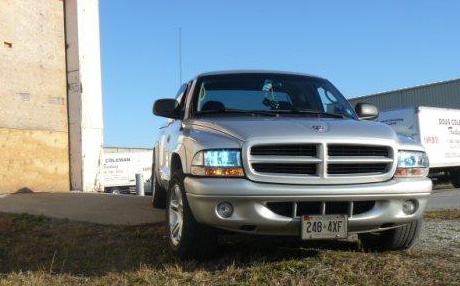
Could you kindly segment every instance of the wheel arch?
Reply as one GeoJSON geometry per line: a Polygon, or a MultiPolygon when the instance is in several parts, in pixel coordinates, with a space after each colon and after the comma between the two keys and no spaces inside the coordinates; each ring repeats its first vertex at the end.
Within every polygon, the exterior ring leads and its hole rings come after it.
{"type": "Polygon", "coordinates": [[[178,153],[174,152],[171,156],[170,171],[171,177],[177,172],[181,172],[181,174],[185,174],[186,173],[185,166],[185,160],[183,160],[181,156],[178,153]]]}

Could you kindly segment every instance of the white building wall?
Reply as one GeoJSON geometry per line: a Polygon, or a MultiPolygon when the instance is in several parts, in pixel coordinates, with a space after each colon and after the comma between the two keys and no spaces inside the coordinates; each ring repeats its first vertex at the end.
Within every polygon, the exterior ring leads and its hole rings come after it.
{"type": "Polygon", "coordinates": [[[81,190],[87,192],[103,190],[100,173],[101,166],[103,139],[102,94],[101,79],[100,43],[99,26],[99,0],[68,0],[65,3],[66,19],[67,65],[69,107],[69,129],[71,190],[81,190]]]}

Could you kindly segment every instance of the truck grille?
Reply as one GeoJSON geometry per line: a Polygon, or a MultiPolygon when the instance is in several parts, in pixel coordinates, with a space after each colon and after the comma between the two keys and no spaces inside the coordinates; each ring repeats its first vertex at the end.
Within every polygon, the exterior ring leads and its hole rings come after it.
{"type": "Polygon", "coordinates": [[[360,174],[379,173],[383,173],[388,168],[388,164],[329,164],[327,170],[328,170],[328,174],[336,175],[341,174],[360,174]]]}
{"type": "Polygon", "coordinates": [[[329,183],[336,184],[363,182],[375,182],[390,179],[394,164],[394,152],[391,146],[374,145],[366,144],[338,143],[323,144],[319,143],[309,143],[291,144],[263,144],[250,146],[248,154],[249,177],[255,180],[275,182],[325,184],[329,183]],[[366,177],[368,181],[362,180],[351,180],[354,178],[363,178],[366,177]],[[340,177],[347,180],[339,181],[340,177]],[[253,174],[257,179],[251,177],[253,174]],[[314,181],[315,177],[319,180],[314,181]]]}
{"type": "Polygon", "coordinates": [[[389,157],[389,148],[380,146],[359,146],[353,145],[333,144],[328,145],[328,155],[331,156],[378,156],[389,157]]]}
{"type": "Polygon", "coordinates": [[[287,164],[283,163],[279,164],[260,164],[256,163],[252,165],[255,171],[263,173],[269,173],[292,174],[297,174],[312,175],[316,174],[316,164],[287,164]]]}
{"type": "Polygon", "coordinates": [[[316,156],[317,152],[317,146],[314,144],[301,144],[297,145],[269,145],[255,146],[251,148],[251,155],[264,155],[287,156],[316,156]]]}
{"type": "Polygon", "coordinates": [[[341,201],[335,202],[270,202],[266,203],[267,208],[279,215],[287,217],[299,217],[305,215],[318,215],[341,214],[347,215],[350,217],[370,211],[375,205],[376,201],[341,201]]]}

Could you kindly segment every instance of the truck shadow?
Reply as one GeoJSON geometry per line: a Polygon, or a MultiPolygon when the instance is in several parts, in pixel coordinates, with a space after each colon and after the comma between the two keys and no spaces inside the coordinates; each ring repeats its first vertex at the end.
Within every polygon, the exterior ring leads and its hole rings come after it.
{"type": "Polygon", "coordinates": [[[359,246],[357,240],[325,241],[302,241],[297,238],[289,237],[281,237],[259,236],[253,235],[249,236],[235,235],[227,235],[220,238],[219,251],[217,259],[228,259],[242,263],[252,263],[255,258],[269,262],[317,256],[320,250],[351,251],[359,251],[359,246]]]}
{"type": "Polygon", "coordinates": [[[295,259],[308,259],[317,257],[321,251],[327,250],[338,251],[360,251],[356,241],[323,242],[303,242],[292,238],[228,235],[221,237],[220,245],[214,258],[201,261],[181,261],[170,254],[163,223],[132,226],[116,226],[74,222],[67,220],[20,214],[0,214],[0,268],[2,273],[14,273],[28,271],[43,271],[47,273],[62,273],[92,277],[97,276],[103,276],[109,273],[136,271],[146,267],[151,270],[162,271],[166,268],[180,267],[184,271],[194,271],[198,269],[208,271],[224,270],[231,266],[249,266],[255,263],[285,261],[295,259]]]}

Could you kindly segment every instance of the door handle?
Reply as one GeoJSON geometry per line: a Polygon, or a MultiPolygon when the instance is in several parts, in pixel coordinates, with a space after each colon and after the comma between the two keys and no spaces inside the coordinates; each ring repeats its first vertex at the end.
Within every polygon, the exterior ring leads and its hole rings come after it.
{"type": "Polygon", "coordinates": [[[169,143],[171,138],[171,137],[169,134],[166,139],[167,143],[169,143]]]}

